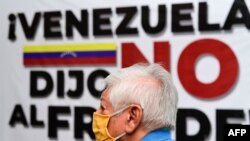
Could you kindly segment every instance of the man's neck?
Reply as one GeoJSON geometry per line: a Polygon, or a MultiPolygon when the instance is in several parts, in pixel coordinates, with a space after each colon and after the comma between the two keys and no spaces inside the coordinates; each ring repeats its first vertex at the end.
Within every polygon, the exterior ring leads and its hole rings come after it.
{"type": "Polygon", "coordinates": [[[132,133],[134,134],[128,134],[125,136],[123,137],[125,138],[121,138],[121,141],[141,141],[142,138],[150,132],[142,128],[138,128],[135,132],[132,133]]]}

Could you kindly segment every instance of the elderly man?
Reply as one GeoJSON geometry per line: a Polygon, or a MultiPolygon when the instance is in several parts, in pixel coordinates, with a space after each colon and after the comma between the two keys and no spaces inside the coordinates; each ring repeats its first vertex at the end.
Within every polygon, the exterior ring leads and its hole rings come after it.
{"type": "Polygon", "coordinates": [[[96,141],[113,141],[117,140],[122,141],[172,141],[170,131],[175,126],[178,98],[178,96],[174,85],[168,72],[161,66],[157,64],[148,65],[142,64],[138,64],[130,67],[119,70],[117,73],[109,75],[106,79],[107,87],[103,92],[101,96],[101,102],[100,107],[93,115],[93,131],[96,137],[96,141]]]}

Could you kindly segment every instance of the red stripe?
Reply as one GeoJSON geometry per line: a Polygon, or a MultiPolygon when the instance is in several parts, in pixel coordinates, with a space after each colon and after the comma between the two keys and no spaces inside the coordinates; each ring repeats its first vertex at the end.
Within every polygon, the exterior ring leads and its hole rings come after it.
{"type": "Polygon", "coordinates": [[[45,59],[24,59],[24,65],[27,66],[40,66],[63,65],[103,65],[107,64],[110,65],[114,65],[116,64],[116,60],[115,57],[103,57],[101,58],[63,58],[45,59]]]}

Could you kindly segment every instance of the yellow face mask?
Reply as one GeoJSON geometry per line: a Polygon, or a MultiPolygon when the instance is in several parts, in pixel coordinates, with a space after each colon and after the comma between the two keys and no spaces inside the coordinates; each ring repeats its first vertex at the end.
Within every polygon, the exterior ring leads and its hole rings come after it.
{"type": "Polygon", "coordinates": [[[116,137],[112,137],[109,133],[108,129],[107,128],[109,121],[111,117],[116,115],[122,112],[130,106],[126,107],[110,115],[105,115],[99,114],[95,112],[94,111],[93,118],[93,122],[92,126],[94,134],[95,134],[96,140],[97,141],[115,141],[117,140],[126,134],[125,132],[116,137]]]}

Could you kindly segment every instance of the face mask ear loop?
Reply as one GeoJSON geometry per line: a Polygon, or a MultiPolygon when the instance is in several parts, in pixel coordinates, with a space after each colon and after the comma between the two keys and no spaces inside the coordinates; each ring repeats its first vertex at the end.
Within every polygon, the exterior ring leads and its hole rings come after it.
{"type": "Polygon", "coordinates": [[[119,139],[125,135],[126,135],[126,132],[123,133],[119,135],[120,136],[115,137],[115,141],[119,139]]]}
{"type": "Polygon", "coordinates": [[[135,104],[131,104],[131,105],[125,107],[111,114],[110,113],[110,117],[114,116],[122,112],[126,109],[134,105],[135,104]]]}

